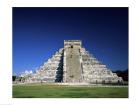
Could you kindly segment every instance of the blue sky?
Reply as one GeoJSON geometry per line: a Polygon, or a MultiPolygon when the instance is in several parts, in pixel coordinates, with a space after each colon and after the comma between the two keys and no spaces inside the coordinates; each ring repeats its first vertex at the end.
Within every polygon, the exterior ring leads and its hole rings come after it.
{"type": "Polygon", "coordinates": [[[51,57],[58,49],[63,47],[64,40],[82,40],[82,43],[85,48],[99,60],[109,68],[112,70],[123,70],[128,68],[128,8],[41,8],[13,7],[13,73],[18,74],[26,70],[35,70],[51,57]]]}

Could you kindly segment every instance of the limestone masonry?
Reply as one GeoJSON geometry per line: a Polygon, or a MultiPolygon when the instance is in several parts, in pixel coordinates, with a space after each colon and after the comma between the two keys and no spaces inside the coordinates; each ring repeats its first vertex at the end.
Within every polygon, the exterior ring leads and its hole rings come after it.
{"type": "Polygon", "coordinates": [[[112,71],[107,68],[106,65],[103,64],[99,61],[84,48],[82,46],[82,42],[79,40],[64,40],[64,48],[60,48],[51,58],[41,66],[39,68],[35,73],[32,73],[24,75],[24,82],[30,83],[35,82],[54,82],[73,83],[116,83],[124,81],[122,79],[122,78],[117,76],[116,73],[112,73],[112,71]]]}

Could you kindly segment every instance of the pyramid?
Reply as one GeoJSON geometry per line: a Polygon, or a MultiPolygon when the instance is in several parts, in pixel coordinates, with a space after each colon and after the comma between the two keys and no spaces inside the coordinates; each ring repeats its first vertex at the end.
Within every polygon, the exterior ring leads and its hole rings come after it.
{"type": "Polygon", "coordinates": [[[121,82],[123,81],[121,77],[119,77],[109,69],[92,55],[84,48],[83,49],[81,40],[64,40],[64,48],[60,48],[53,56],[41,66],[39,68],[35,73],[27,74],[29,75],[24,75],[25,80],[23,81],[28,83],[37,82],[48,82],[52,83],[56,82],[67,83],[116,83],[121,82]]]}

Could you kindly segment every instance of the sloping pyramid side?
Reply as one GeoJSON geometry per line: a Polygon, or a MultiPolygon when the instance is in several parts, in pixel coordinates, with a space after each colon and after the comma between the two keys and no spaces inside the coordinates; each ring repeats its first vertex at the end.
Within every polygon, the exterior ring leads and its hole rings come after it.
{"type": "Polygon", "coordinates": [[[43,62],[45,63],[41,66],[40,67],[36,72],[30,75],[27,75],[25,78],[25,82],[62,82],[63,76],[63,48],[60,48],[62,49],[58,49],[60,50],[54,54],[50,59],[47,60],[49,61],[43,62]]]}
{"type": "Polygon", "coordinates": [[[82,70],[83,74],[83,80],[84,82],[95,83],[116,83],[121,82],[123,81],[121,77],[118,77],[116,73],[114,73],[105,66],[107,65],[104,65],[100,62],[87,51],[86,52],[85,48],[81,48],[81,61],[83,72],[82,70]]]}

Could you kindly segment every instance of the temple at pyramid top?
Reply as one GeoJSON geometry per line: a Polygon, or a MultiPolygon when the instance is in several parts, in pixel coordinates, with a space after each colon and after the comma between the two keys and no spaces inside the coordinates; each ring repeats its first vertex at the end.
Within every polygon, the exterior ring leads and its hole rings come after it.
{"type": "MultiPolygon", "coordinates": [[[[47,60],[49,61],[44,62],[44,64],[40,66],[38,70],[35,73],[25,74],[22,75],[24,78],[23,82],[28,82],[26,83],[35,82],[41,82],[39,81],[47,82],[51,82],[72,83],[119,83],[123,81],[121,77],[118,77],[116,73],[114,73],[109,69],[107,68],[105,64],[103,64],[96,58],[91,54],[83,47],[82,48],[82,44],[81,40],[64,40],[64,47],[59,49],[52,57],[47,60]]],[[[104,56],[103,54],[102,56],[104,56]]]]}
{"type": "Polygon", "coordinates": [[[70,47],[68,46],[74,47],[72,46],[77,46],[81,47],[82,45],[82,44],[81,40],[64,40],[64,47],[70,47]]]}

